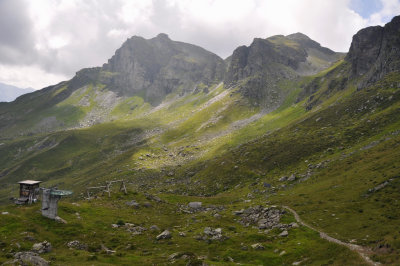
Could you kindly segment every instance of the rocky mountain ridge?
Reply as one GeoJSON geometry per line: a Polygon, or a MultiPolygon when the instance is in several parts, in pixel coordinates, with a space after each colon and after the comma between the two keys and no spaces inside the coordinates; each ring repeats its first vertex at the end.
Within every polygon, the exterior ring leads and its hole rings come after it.
{"type": "Polygon", "coordinates": [[[273,36],[266,39],[255,38],[249,47],[241,46],[234,51],[232,56],[230,65],[226,75],[225,83],[231,86],[239,86],[243,95],[255,100],[257,104],[261,104],[264,108],[273,109],[280,105],[285,96],[283,92],[277,89],[277,84],[280,80],[289,79],[293,79],[299,76],[315,74],[341,58],[342,54],[336,53],[314,41],[305,35],[300,33],[297,33],[286,36],[280,35],[273,36]]]}
{"type": "Polygon", "coordinates": [[[364,76],[358,85],[359,89],[372,84],[390,72],[396,71],[400,71],[400,16],[397,16],[384,26],[374,26],[365,28],[361,30],[354,35],[350,49],[345,59],[351,64],[351,73],[353,77],[357,77],[364,76]]]}
{"type": "MultiPolygon", "coordinates": [[[[166,34],[162,33],[151,39],[146,39],[136,36],[129,38],[103,66],[83,69],[77,72],[71,80],[43,89],[20,99],[11,105],[0,104],[0,126],[4,135],[24,134],[33,134],[69,128],[86,127],[120,118],[113,111],[134,97],[139,97],[152,108],[156,107],[169,95],[180,97],[193,93],[207,92],[218,83],[225,82],[227,88],[233,88],[240,84],[239,94],[249,98],[256,106],[261,103],[265,113],[276,109],[284,99],[287,92],[284,92],[277,87],[278,80],[295,78],[306,72],[314,72],[328,66],[340,57],[337,53],[322,47],[316,42],[304,35],[299,33],[286,36],[274,36],[267,39],[256,38],[250,47],[240,47],[225,61],[218,56],[198,46],[171,40],[166,34]],[[322,65],[314,64],[312,58],[317,58],[322,65]]],[[[136,105],[128,107],[134,110],[136,105]]]]}

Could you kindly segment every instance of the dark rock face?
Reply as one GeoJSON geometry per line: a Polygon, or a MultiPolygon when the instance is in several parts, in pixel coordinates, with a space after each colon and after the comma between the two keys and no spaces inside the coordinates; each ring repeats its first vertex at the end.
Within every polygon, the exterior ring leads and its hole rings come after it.
{"type": "Polygon", "coordinates": [[[383,34],[383,28],[379,26],[375,26],[362,29],[355,35],[353,37],[352,43],[348,54],[346,60],[351,62],[352,66],[352,75],[362,75],[366,73],[372,66],[378,58],[381,46],[383,34]]]}
{"type": "Polygon", "coordinates": [[[256,38],[249,47],[243,46],[237,48],[231,57],[229,67],[225,79],[225,83],[229,86],[239,86],[242,94],[254,100],[265,107],[272,109],[280,105],[283,98],[282,92],[277,87],[277,82],[282,79],[291,79],[303,74],[312,74],[318,72],[331,63],[339,59],[338,54],[326,48],[320,46],[320,44],[312,40],[304,34],[297,33],[286,36],[279,35],[264,39],[256,38]],[[311,55],[326,63],[326,65],[316,65],[311,59],[311,55]]]}
{"type": "Polygon", "coordinates": [[[400,16],[396,16],[390,22],[383,27],[379,26],[370,27],[360,30],[355,36],[354,34],[350,49],[346,59],[351,65],[352,71],[352,76],[364,76],[358,86],[360,89],[367,85],[371,84],[378,80],[388,73],[394,71],[400,70],[400,16]]]}
{"type": "Polygon", "coordinates": [[[103,80],[108,85],[109,89],[117,91],[121,95],[128,96],[139,93],[144,94],[147,101],[154,103],[161,101],[168,93],[175,92],[179,88],[181,93],[192,91],[198,83],[202,83],[208,85],[223,79],[225,68],[225,63],[220,57],[197,46],[180,42],[173,41],[165,34],[160,34],[156,37],[148,40],[135,36],[129,39],[117,50],[115,54],[102,68],[102,73],[103,80]]]}

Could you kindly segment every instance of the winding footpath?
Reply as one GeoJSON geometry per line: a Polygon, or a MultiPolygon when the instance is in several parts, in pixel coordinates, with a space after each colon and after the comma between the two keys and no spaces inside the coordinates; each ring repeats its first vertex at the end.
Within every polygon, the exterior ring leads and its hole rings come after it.
{"type": "Polygon", "coordinates": [[[294,210],[287,206],[281,206],[285,209],[291,212],[294,216],[297,222],[304,226],[309,228],[310,229],[319,233],[321,238],[326,240],[346,247],[353,251],[356,251],[364,260],[364,261],[370,265],[375,265],[373,266],[381,265],[380,263],[372,261],[369,257],[368,255],[371,254],[371,250],[369,248],[353,244],[347,243],[344,242],[338,239],[334,238],[319,230],[307,224],[303,221],[302,220],[295,210],[294,210]]]}

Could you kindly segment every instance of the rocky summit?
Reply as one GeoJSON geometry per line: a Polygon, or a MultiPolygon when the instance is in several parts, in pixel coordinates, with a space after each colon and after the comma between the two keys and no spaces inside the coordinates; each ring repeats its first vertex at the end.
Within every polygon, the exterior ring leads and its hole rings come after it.
{"type": "Polygon", "coordinates": [[[368,27],[355,34],[348,53],[339,53],[326,48],[302,33],[255,38],[249,46],[239,46],[226,60],[198,46],[172,40],[164,33],[150,39],[135,36],[127,39],[109,60],[101,66],[79,70],[72,79],[19,97],[13,102],[0,104],[0,265],[167,265],[400,265],[400,160],[400,16],[383,26],[368,27]],[[57,215],[55,220],[41,215],[50,208],[57,215]],[[42,187],[46,190],[49,206],[42,206],[42,187]]]}

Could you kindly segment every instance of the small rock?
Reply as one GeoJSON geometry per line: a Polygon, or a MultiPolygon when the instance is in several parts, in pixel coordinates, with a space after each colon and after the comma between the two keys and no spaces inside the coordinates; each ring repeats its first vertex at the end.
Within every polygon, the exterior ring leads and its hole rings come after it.
{"type": "Polygon", "coordinates": [[[126,202],[126,205],[136,208],[139,208],[140,206],[140,204],[134,200],[128,202],[126,202]]]}
{"type": "Polygon", "coordinates": [[[38,254],[47,253],[51,251],[52,247],[50,242],[46,241],[39,243],[35,243],[32,248],[32,251],[38,253],[38,254]]]}
{"type": "Polygon", "coordinates": [[[169,261],[177,259],[182,255],[178,252],[171,254],[168,258],[168,260],[171,260],[169,261]]]}
{"type": "Polygon", "coordinates": [[[127,231],[132,233],[132,235],[141,235],[144,231],[148,230],[146,228],[139,226],[132,226],[134,227],[129,227],[128,226],[127,231]]]}
{"type": "Polygon", "coordinates": [[[286,176],[282,176],[281,179],[280,177],[278,181],[283,182],[287,180],[289,178],[286,176]]]}
{"type": "Polygon", "coordinates": [[[284,256],[282,255],[286,254],[286,251],[282,250],[284,251],[280,252],[279,256],[284,256]]]}
{"type": "Polygon", "coordinates": [[[284,237],[288,236],[288,232],[289,231],[286,230],[282,231],[279,235],[279,236],[284,237]]]}
{"type": "Polygon", "coordinates": [[[167,176],[171,177],[175,175],[174,172],[170,171],[172,172],[168,172],[167,176]]]}
{"type": "Polygon", "coordinates": [[[145,194],[145,195],[148,200],[152,200],[157,202],[160,203],[164,201],[162,200],[157,196],[146,193],[145,194]]]}
{"type": "Polygon", "coordinates": [[[242,215],[244,213],[244,209],[242,209],[238,211],[234,211],[234,215],[242,215]]]}
{"type": "Polygon", "coordinates": [[[251,245],[252,248],[256,250],[264,250],[264,248],[262,244],[261,243],[258,243],[251,245]]]}
{"type": "Polygon", "coordinates": [[[167,230],[164,231],[156,237],[157,240],[166,239],[170,239],[172,237],[171,233],[167,230]]]}
{"type": "Polygon", "coordinates": [[[264,182],[263,185],[265,188],[270,188],[271,186],[271,184],[264,182]]]}
{"type": "Polygon", "coordinates": [[[150,225],[150,230],[153,231],[160,231],[160,228],[156,225],[152,225],[151,227],[150,225]]]}
{"type": "Polygon", "coordinates": [[[67,221],[58,216],[56,218],[55,216],[55,221],[59,223],[66,224],[67,224],[67,221]]]}
{"type": "Polygon", "coordinates": [[[114,251],[110,249],[109,249],[105,246],[103,244],[101,245],[102,251],[103,251],[107,254],[111,255],[116,253],[116,251],[114,251]]]}
{"type": "Polygon", "coordinates": [[[293,262],[292,265],[299,265],[303,262],[301,261],[296,261],[298,262],[293,262]]]}
{"type": "Polygon", "coordinates": [[[206,240],[208,236],[209,238],[210,236],[211,240],[221,240],[223,238],[222,235],[222,229],[220,228],[213,229],[210,227],[205,227],[204,231],[203,231],[206,236],[203,238],[206,240]]]}
{"type": "Polygon", "coordinates": [[[85,250],[87,249],[87,245],[84,244],[77,240],[74,240],[69,242],[68,241],[67,245],[70,249],[85,250]]]}
{"type": "Polygon", "coordinates": [[[8,212],[3,212],[0,214],[4,215],[8,215],[10,213],[8,212]]]}
{"type": "Polygon", "coordinates": [[[119,228],[119,225],[115,224],[111,224],[111,227],[114,228],[119,228]]]}
{"type": "Polygon", "coordinates": [[[296,222],[292,222],[291,224],[290,222],[290,226],[293,228],[298,228],[299,226],[296,222]]]}
{"type": "Polygon", "coordinates": [[[190,208],[197,209],[202,207],[202,202],[190,202],[188,205],[190,208]]]}
{"type": "Polygon", "coordinates": [[[152,207],[152,204],[149,202],[145,202],[142,204],[145,208],[149,208],[152,207]]]}
{"type": "Polygon", "coordinates": [[[186,233],[184,232],[179,232],[179,236],[184,237],[186,236],[186,233]]]}
{"type": "Polygon", "coordinates": [[[287,180],[287,181],[291,182],[296,180],[296,176],[293,174],[291,175],[290,176],[287,180]]]}

